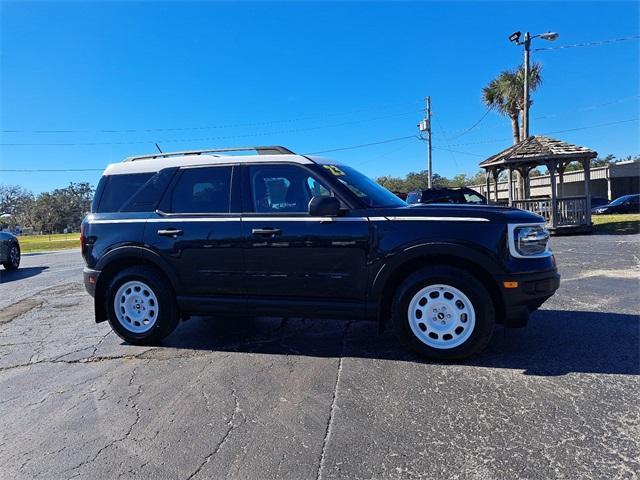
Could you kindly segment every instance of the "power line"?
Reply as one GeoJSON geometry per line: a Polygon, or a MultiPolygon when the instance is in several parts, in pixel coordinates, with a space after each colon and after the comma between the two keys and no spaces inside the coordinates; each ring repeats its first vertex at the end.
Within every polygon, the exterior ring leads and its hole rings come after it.
{"type": "MultiPolygon", "coordinates": [[[[640,120],[640,116],[635,118],[611,122],[566,129],[544,132],[540,133],[540,135],[548,135],[552,134],[583,130],[588,129],[597,128],[621,124],[633,122],[640,120]]],[[[470,142],[451,144],[445,145],[449,147],[456,146],[462,146],[482,144],[501,142],[508,141],[510,138],[505,137],[501,138],[498,138],[478,141],[474,142],[470,142]]],[[[441,146],[437,148],[442,149],[441,146]]]]}
{"type": "Polygon", "coordinates": [[[633,122],[640,120],[640,117],[636,117],[636,118],[606,123],[595,125],[566,129],[543,133],[544,135],[549,134],[561,133],[588,129],[614,125],[633,122]]]}
{"type": "MultiPolygon", "coordinates": [[[[449,143],[450,143],[441,127],[440,123],[438,121],[437,125],[438,129],[441,133],[442,137],[446,143],[447,147],[450,147],[449,143]]],[[[461,170],[460,164],[458,162],[454,154],[456,152],[452,150],[445,150],[448,151],[457,168],[461,170]]]]}
{"type": "Polygon", "coordinates": [[[637,100],[640,96],[640,95],[635,95],[626,97],[606,102],[595,104],[589,106],[571,110],[567,110],[556,113],[552,113],[534,117],[537,121],[538,119],[555,118],[560,115],[569,114],[579,112],[583,112],[597,109],[598,108],[604,107],[621,103],[631,100],[637,100]]]}
{"type": "Polygon", "coordinates": [[[411,145],[410,143],[406,143],[398,147],[394,147],[393,149],[383,153],[379,155],[375,155],[359,161],[357,162],[349,162],[349,165],[354,166],[361,165],[365,163],[369,163],[375,160],[391,160],[389,158],[392,154],[396,154],[401,151],[405,149],[411,145]]]}
{"type": "Polygon", "coordinates": [[[560,50],[563,49],[583,47],[595,46],[608,44],[632,40],[640,39],[640,35],[632,35],[632,36],[596,41],[574,44],[568,45],[564,45],[552,47],[546,47],[533,49],[533,51],[560,50]]]}
{"type": "MultiPolygon", "coordinates": [[[[621,103],[640,98],[640,95],[634,95],[617,99],[605,102],[595,104],[570,110],[564,110],[559,112],[542,115],[533,118],[536,120],[551,118],[555,118],[559,116],[572,113],[589,111],[604,107],[621,103]]],[[[442,131],[445,133],[454,133],[463,132],[458,135],[449,138],[449,142],[464,135],[480,124],[492,110],[488,109],[478,121],[470,127],[465,129],[447,130],[442,131]]]]}
{"type": "Polygon", "coordinates": [[[304,153],[301,155],[311,155],[341,151],[354,149],[361,148],[383,144],[395,142],[411,138],[417,138],[417,135],[407,135],[409,136],[400,137],[374,142],[345,147],[336,148],[327,150],[312,152],[304,153]]]}
{"type": "MultiPolygon", "coordinates": [[[[321,115],[305,116],[287,119],[257,122],[214,125],[165,128],[148,128],[126,129],[98,129],[94,130],[88,129],[42,129],[32,130],[6,129],[0,130],[0,133],[17,133],[50,134],[85,133],[142,133],[207,130],[212,129],[242,128],[251,127],[267,126],[286,123],[293,123],[301,121],[321,119],[331,117],[346,116],[378,109],[374,107],[368,107],[348,111],[321,115]]],[[[419,103],[415,101],[413,102],[406,102],[398,105],[413,105],[419,103]]],[[[388,110],[388,108],[383,108],[379,110],[388,110]]],[[[403,113],[413,113],[415,111],[403,113]]],[[[391,116],[397,115],[393,113],[391,116]]]]}
{"type": "Polygon", "coordinates": [[[491,109],[487,109],[480,119],[471,126],[466,129],[461,133],[449,139],[450,140],[454,140],[461,137],[465,135],[471,131],[481,123],[487,116],[490,113],[491,109]]]}
{"type": "Polygon", "coordinates": [[[0,146],[90,146],[113,145],[132,145],[136,144],[175,143],[221,140],[263,136],[303,132],[363,123],[412,114],[423,111],[421,110],[413,110],[411,111],[359,120],[350,121],[311,127],[285,130],[223,136],[182,139],[163,139],[124,141],[92,142],[62,142],[40,143],[22,143],[18,142],[0,143],[0,146]]]}
{"type": "MultiPolygon", "coordinates": [[[[304,153],[300,155],[309,155],[354,149],[363,148],[371,146],[395,142],[411,138],[416,138],[415,134],[410,136],[399,137],[363,144],[336,148],[328,150],[304,153]]],[[[104,171],[104,168],[100,169],[92,169],[88,168],[86,169],[0,169],[0,172],[9,172],[13,173],[18,172],[27,172],[31,173],[38,172],[79,172],[100,171],[104,171]]]]}
{"type": "Polygon", "coordinates": [[[439,147],[434,146],[433,148],[439,150],[455,153],[465,155],[487,158],[487,156],[473,153],[469,152],[462,151],[445,148],[439,147]]]}

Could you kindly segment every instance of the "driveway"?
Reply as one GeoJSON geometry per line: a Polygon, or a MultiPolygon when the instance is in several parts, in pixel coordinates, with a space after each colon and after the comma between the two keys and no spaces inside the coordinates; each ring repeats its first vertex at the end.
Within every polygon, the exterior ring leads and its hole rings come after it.
{"type": "Polygon", "coordinates": [[[389,332],[379,337],[374,323],[268,318],[237,320],[195,318],[181,325],[161,348],[127,346],[104,324],[94,324],[92,300],[81,286],[81,260],[77,251],[23,257],[24,270],[0,274],[0,478],[196,478],[324,479],[337,478],[637,478],[640,471],[639,345],[640,235],[557,237],[552,241],[563,279],[559,293],[534,314],[526,330],[498,329],[487,351],[469,361],[455,364],[427,363],[403,351],[389,332]]]}

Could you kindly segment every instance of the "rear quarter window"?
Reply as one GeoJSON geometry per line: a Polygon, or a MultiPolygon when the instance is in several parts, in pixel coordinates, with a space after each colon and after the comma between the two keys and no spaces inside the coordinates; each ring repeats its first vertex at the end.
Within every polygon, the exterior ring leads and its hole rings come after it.
{"type": "Polygon", "coordinates": [[[113,175],[102,177],[98,190],[101,192],[95,212],[99,213],[118,212],[142,186],[154,176],[154,172],[146,172],[144,173],[113,175]]]}

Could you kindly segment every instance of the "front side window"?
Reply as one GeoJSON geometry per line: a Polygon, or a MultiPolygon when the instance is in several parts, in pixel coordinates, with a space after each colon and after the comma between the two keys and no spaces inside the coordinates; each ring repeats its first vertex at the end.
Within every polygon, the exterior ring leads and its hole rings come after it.
{"type": "Polygon", "coordinates": [[[307,213],[309,202],[313,196],[326,196],[331,195],[330,190],[303,168],[295,165],[254,165],[249,167],[249,176],[253,211],[259,213],[307,213]]]}
{"type": "Polygon", "coordinates": [[[230,213],[230,195],[232,167],[228,166],[214,167],[188,168],[183,170],[171,194],[171,203],[170,212],[175,213],[230,213]]]}

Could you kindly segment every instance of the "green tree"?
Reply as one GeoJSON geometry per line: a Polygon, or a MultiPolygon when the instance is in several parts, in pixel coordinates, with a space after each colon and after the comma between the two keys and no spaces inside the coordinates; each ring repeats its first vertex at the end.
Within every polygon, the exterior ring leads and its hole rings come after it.
{"type": "MultiPolygon", "coordinates": [[[[521,67],[515,70],[507,70],[502,72],[495,78],[490,81],[482,90],[482,98],[483,102],[488,108],[497,110],[502,115],[509,117],[511,121],[513,140],[514,144],[524,139],[524,133],[520,128],[520,118],[524,108],[524,69],[521,67]]],[[[542,68],[537,62],[531,65],[529,76],[529,85],[530,91],[536,90],[542,83],[542,78],[541,74],[542,68]]],[[[529,99],[529,106],[534,103],[529,99]]]]}
{"type": "MultiPolygon", "coordinates": [[[[30,192],[24,193],[20,206],[13,215],[16,223],[23,227],[31,227],[35,232],[62,233],[65,228],[71,230],[78,230],[83,217],[89,212],[93,194],[93,187],[87,183],[70,183],[67,187],[54,190],[50,192],[44,192],[34,197],[30,192]]],[[[0,192],[5,188],[1,187],[0,192]]]]}

